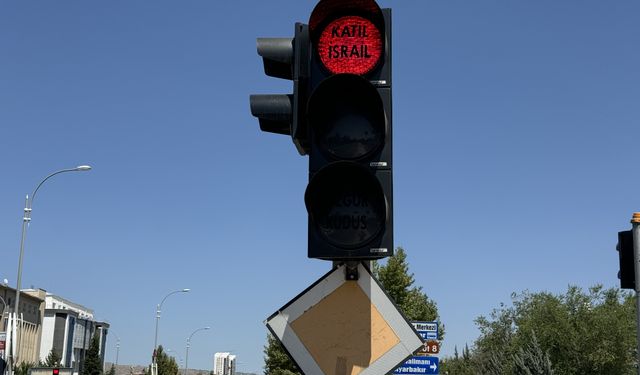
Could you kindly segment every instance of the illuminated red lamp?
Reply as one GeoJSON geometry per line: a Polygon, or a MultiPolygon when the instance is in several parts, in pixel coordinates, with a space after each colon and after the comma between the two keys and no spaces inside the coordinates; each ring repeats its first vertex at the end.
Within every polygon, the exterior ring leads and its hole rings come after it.
{"type": "Polygon", "coordinates": [[[361,75],[367,74],[376,67],[383,53],[383,40],[380,32],[374,23],[363,17],[350,15],[338,18],[331,22],[325,27],[320,35],[317,46],[317,52],[323,65],[333,74],[346,73],[361,75]]]}
{"type": "Polygon", "coordinates": [[[59,375],[60,373],[60,372],[59,368],[54,368],[52,371],[52,375],[59,375]]]}
{"type": "Polygon", "coordinates": [[[385,22],[381,11],[375,0],[321,0],[314,9],[309,20],[309,27],[311,39],[317,57],[320,61],[323,68],[330,74],[344,74],[367,75],[380,66],[385,54],[385,22]]]}

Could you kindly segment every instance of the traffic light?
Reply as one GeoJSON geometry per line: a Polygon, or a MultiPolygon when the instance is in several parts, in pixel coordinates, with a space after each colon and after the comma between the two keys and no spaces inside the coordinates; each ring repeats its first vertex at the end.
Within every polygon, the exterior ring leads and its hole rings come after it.
{"type": "Polygon", "coordinates": [[[393,254],[392,155],[391,48],[391,9],[380,9],[374,0],[343,1],[339,0],[322,0],[315,7],[309,20],[309,56],[308,99],[306,113],[309,142],[309,182],[305,195],[305,204],[309,214],[308,233],[308,257],[331,260],[364,260],[382,258],[393,254]]]}
{"type": "Polygon", "coordinates": [[[293,81],[293,94],[250,95],[250,106],[252,115],[258,118],[261,130],[278,134],[291,135],[294,144],[301,155],[307,154],[309,150],[306,123],[304,119],[304,113],[306,106],[306,102],[308,66],[308,26],[297,22],[293,38],[257,38],[257,52],[263,59],[264,70],[266,75],[293,81]]]}
{"type": "Polygon", "coordinates": [[[376,259],[393,255],[391,52],[391,9],[380,9],[375,0],[321,0],[314,9],[307,24],[296,23],[294,38],[259,38],[257,45],[258,53],[263,59],[265,75],[293,80],[293,94],[250,95],[251,114],[258,118],[262,131],[290,135],[300,155],[309,155],[309,183],[305,193],[305,203],[308,213],[308,257],[331,260],[361,260],[376,259]]]}
{"type": "Polygon", "coordinates": [[[60,372],[59,368],[53,368],[52,371],[52,375],[59,375],[60,373],[60,372]]]}
{"type": "Polygon", "coordinates": [[[620,287],[623,289],[635,289],[634,248],[634,239],[632,230],[618,232],[618,243],[616,247],[619,257],[619,268],[618,277],[620,280],[620,287]]]}

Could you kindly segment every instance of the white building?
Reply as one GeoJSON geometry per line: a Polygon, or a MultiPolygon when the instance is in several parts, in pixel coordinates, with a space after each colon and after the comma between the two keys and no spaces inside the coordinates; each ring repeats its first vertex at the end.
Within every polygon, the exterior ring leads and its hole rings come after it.
{"type": "Polygon", "coordinates": [[[42,290],[30,290],[25,293],[44,295],[45,307],[42,322],[42,331],[39,357],[43,362],[52,350],[60,357],[62,366],[73,368],[74,375],[78,374],[82,368],[86,354],[94,334],[98,334],[101,360],[104,361],[104,351],[109,324],[95,321],[93,310],[42,290]]]}
{"type": "Polygon", "coordinates": [[[227,352],[221,353],[215,353],[214,358],[214,375],[236,375],[236,356],[231,354],[227,352]]]}
{"type": "Polygon", "coordinates": [[[50,309],[71,310],[77,313],[79,318],[93,320],[94,316],[93,310],[79,304],[72,302],[61,297],[50,293],[46,293],[45,298],[45,308],[50,309]]]}

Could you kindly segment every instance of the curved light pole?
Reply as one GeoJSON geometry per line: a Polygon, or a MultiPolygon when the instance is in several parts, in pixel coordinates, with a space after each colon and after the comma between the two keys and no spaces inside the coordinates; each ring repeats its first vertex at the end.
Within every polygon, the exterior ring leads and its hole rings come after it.
{"type": "Polygon", "coordinates": [[[170,296],[177,293],[183,293],[191,291],[189,288],[184,288],[186,289],[177,290],[167,294],[157,306],[156,313],[155,337],[154,342],[154,348],[152,358],[152,375],[158,375],[157,370],[157,365],[156,356],[157,350],[158,328],[161,311],[161,308],[165,300],[170,296]]]}
{"type": "MultiPolygon", "coordinates": [[[[81,165],[74,168],[64,169],[52,173],[44,178],[37,186],[31,195],[30,199],[28,194],[25,199],[25,204],[22,228],[18,269],[17,278],[16,295],[14,309],[14,322],[18,317],[22,272],[24,250],[24,246],[26,238],[26,231],[31,219],[31,214],[33,201],[39,188],[50,178],[61,173],[70,172],[87,171],[91,170],[91,166],[87,165],[81,165]]],[[[19,339],[16,331],[13,333],[9,353],[15,353],[15,358],[9,357],[11,361],[9,368],[10,373],[12,370],[12,366],[16,363],[19,356],[18,352],[19,344],[19,339]]]]}
{"type": "Polygon", "coordinates": [[[184,375],[187,375],[188,371],[188,360],[190,344],[190,341],[193,335],[197,332],[204,330],[209,330],[210,328],[208,325],[207,327],[203,327],[195,330],[191,334],[187,340],[186,351],[185,362],[185,366],[184,375]]]}
{"type": "Polygon", "coordinates": [[[120,340],[118,335],[112,330],[109,331],[114,334],[116,337],[116,351],[115,366],[117,369],[118,363],[119,352],[120,344],[120,340]]]}

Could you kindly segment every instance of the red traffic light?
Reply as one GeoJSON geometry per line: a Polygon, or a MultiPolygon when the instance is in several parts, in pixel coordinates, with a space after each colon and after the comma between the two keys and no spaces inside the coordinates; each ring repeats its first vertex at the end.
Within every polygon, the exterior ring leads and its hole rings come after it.
{"type": "Polygon", "coordinates": [[[59,368],[54,368],[52,371],[52,375],[59,375],[60,373],[60,372],[59,368]]]}
{"type": "Polygon", "coordinates": [[[367,75],[380,65],[385,56],[385,21],[381,10],[374,0],[321,0],[314,9],[309,20],[309,26],[311,41],[315,49],[315,54],[325,70],[331,74],[338,74],[343,73],[359,75],[367,75]]]}
{"type": "Polygon", "coordinates": [[[346,73],[361,75],[369,73],[379,62],[384,49],[382,34],[376,25],[368,19],[358,16],[350,15],[335,19],[322,29],[317,45],[317,53],[324,67],[333,74],[346,73]]]}

